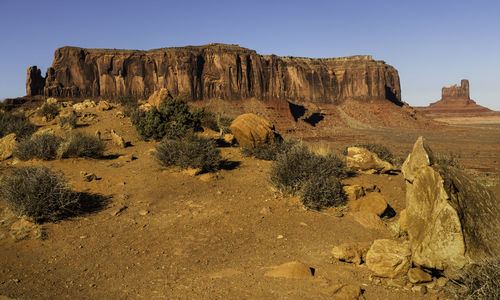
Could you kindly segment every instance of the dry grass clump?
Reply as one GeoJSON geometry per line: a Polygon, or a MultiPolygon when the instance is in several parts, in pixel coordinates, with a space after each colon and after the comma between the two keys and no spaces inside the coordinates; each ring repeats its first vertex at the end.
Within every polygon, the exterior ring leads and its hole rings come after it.
{"type": "Polygon", "coordinates": [[[18,114],[4,111],[0,111],[0,138],[1,138],[11,133],[15,133],[18,138],[25,138],[31,136],[38,128],[33,124],[22,114],[18,114]]]}
{"type": "Polygon", "coordinates": [[[451,153],[434,153],[433,158],[434,156],[434,163],[438,164],[442,166],[447,166],[461,169],[462,167],[459,162],[456,155],[450,152],[451,153]]]}
{"type": "Polygon", "coordinates": [[[39,116],[44,117],[45,117],[47,121],[50,121],[56,118],[60,111],[60,110],[57,104],[53,103],[44,103],[40,108],[37,113],[39,116]]]}
{"type": "Polygon", "coordinates": [[[278,154],[270,169],[270,180],[273,185],[283,192],[294,194],[299,193],[302,202],[307,208],[311,209],[318,210],[325,206],[337,206],[345,204],[346,197],[339,179],[347,177],[348,173],[342,159],[335,155],[331,154],[324,156],[315,154],[302,144],[295,144],[286,151],[278,154]]]}
{"type": "Polygon", "coordinates": [[[18,158],[24,161],[34,158],[45,160],[51,160],[56,158],[59,146],[62,140],[62,139],[50,133],[41,133],[39,134],[34,134],[31,138],[22,140],[17,146],[14,151],[13,156],[18,158]]]}
{"type": "Polygon", "coordinates": [[[15,168],[8,174],[3,177],[0,183],[0,195],[5,201],[8,208],[13,212],[19,216],[27,216],[33,218],[36,222],[53,221],[57,220],[78,210],[79,195],[71,190],[68,186],[65,179],[58,174],[43,166],[27,166],[19,168],[15,168]]]}
{"type": "Polygon", "coordinates": [[[64,139],[61,143],[57,151],[57,155],[59,158],[80,157],[93,158],[97,158],[102,157],[105,149],[105,145],[103,141],[94,135],[86,134],[79,132],[70,132],[64,139]]]}
{"type": "Polygon", "coordinates": [[[70,130],[76,128],[77,124],[77,116],[73,114],[71,114],[67,116],[63,116],[59,117],[58,122],[58,126],[62,129],[66,130],[70,130]]]}
{"type": "Polygon", "coordinates": [[[255,148],[251,149],[243,148],[241,149],[241,153],[246,156],[251,156],[259,159],[271,161],[277,159],[278,155],[284,153],[288,151],[295,145],[300,142],[293,140],[285,139],[283,140],[276,140],[273,145],[265,145],[255,148]]]}
{"type": "Polygon", "coordinates": [[[199,120],[200,125],[204,128],[207,128],[221,133],[222,134],[231,133],[230,126],[234,119],[226,115],[219,113],[215,113],[208,111],[203,108],[193,110],[193,114],[195,119],[199,120]]]}
{"type": "Polygon", "coordinates": [[[185,169],[188,168],[200,169],[201,172],[213,172],[219,170],[221,167],[222,158],[220,152],[217,148],[214,140],[202,137],[194,136],[187,136],[180,139],[163,139],[156,149],[154,156],[161,165],[165,167],[177,166],[185,169]]]}
{"type": "Polygon", "coordinates": [[[483,261],[481,264],[471,267],[462,277],[458,283],[460,288],[454,288],[453,291],[458,298],[470,300],[496,299],[500,299],[500,257],[496,257],[496,258],[483,261]]]}

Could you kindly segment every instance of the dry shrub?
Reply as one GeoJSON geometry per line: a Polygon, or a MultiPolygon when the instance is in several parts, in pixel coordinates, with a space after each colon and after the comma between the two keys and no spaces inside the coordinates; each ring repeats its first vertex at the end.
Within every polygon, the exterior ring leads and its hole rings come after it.
{"type": "Polygon", "coordinates": [[[37,130],[37,127],[33,124],[22,114],[16,114],[16,113],[0,111],[0,138],[1,138],[11,133],[15,133],[18,138],[26,138],[30,136],[37,130]]]}
{"type": "Polygon", "coordinates": [[[433,158],[434,156],[434,163],[436,163],[442,166],[447,166],[461,169],[462,168],[458,160],[456,155],[450,152],[451,153],[434,153],[433,158]]]}
{"type": "Polygon", "coordinates": [[[61,143],[57,151],[57,155],[59,158],[78,157],[97,158],[102,157],[104,152],[105,148],[104,142],[96,136],[79,132],[70,132],[64,139],[61,143]]]}
{"type": "Polygon", "coordinates": [[[253,149],[243,148],[241,150],[242,154],[246,156],[251,156],[259,159],[271,161],[277,159],[278,155],[284,153],[288,151],[295,145],[299,143],[298,141],[285,139],[286,140],[278,140],[272,145],[264,145],[253,149]]]}
{"type": "Polygon", "coordinates": [[[305,183],[301,190],[301,194],[300,194],[303,205],[309,209],[318,210],[324,207],[339,206],[346,204],[347,199],[343,189],[343,186],[339,179],[335,177],[318,176],[314,172],[311,178],[305,183]]]}
{"type": "Polygon", "coordinates": [[[489,299],[493,300],[496,299],[500,299],[500,257],[489,259],[484,261],[480,264],[469,268],[458,283],[461,288],[454,288],[453,291],[458,298],[470,300],[489,299]]]}
{"type": "Polygon", "coordinates": [[[33,135],[30,139],[22,140],[17,146],[14,151],[13,156],[18,158],[24,161],[34,158],[45,160],[51,160],[56,158],[58,149],[61,143],[62,139],[52,134],[48,133],[41,133],[33,135]]]}
{"type": "Polygon", "coordinates": [[[157,161],[164,167],[177,166],[183,168],[192,168],[199,169],[203,172],[213,172],[220,169],[222,160],[220,152],[217,148],[214,140],[202,137],[192,136],[188,136],[181,139],[163,139],[161,143],[156,147],[156,151],[154,155],[157,161]]]}
{"type": "Polygon", "coordinates": [[[66,180],[58,174],[43,166],[27,166],[19,168],[15,168],[8,174],[3,177],[0,183],[0,195],[5,201],[8,208],[13,212],[19,216],[25,215],[32,218],[37,222],[54,221],[72,213],[78,209],[79,195],[71,190],[66,183],[66,180]]]}
{"type": "Polygon", "coordinates": [[[44,117],[45,117],[47,121],[50,121],[56,118],[60,111],[60,110],[57,104],[51,103],[44,103],[40,108],[37,113],[39,116],[44,117]]]}
{"type": "Polygon", "coordinates": [[[76,128],[77,124],[77,116],[73,114],[71,114],[67,116],[63,116],[59,117],[58,122],[59,127],[62,129],[68,130],[76,128]]]}

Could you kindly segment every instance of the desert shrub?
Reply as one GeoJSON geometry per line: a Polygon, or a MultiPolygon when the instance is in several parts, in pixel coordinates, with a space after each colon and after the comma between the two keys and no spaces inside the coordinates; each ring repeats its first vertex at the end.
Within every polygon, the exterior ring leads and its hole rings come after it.
{"type": "Polygon", "coordinates": [[[452,291],[461,299],[475,300],[484,299],[500,299],[500,258],[497,258],[486,260],[479,264],[474,266],[466,271],[466,272],[457,283],[462,287],[459,289],[456,288],[452,291]]]}
{"type": "Polygon", "coordinates": [[[313,173],[311,177],[306,181],[300,192],[300,198],[303,205],[309,209],[320,210],[322,207],[339,206],[346,204],[347,199],[343,189],[343,185],[338,178],[331,176],[316,176],[319,174],[313,173]]]}
{"type": "Polygon", "coordinates": [[[219,131],[223,134],[231,133],[230,126],[234,119],[228,116],[224,115],[218,115],[217,118],[217,122],[219,129],[219,131]]]}
{"type": "Polygon", "coordinates": [[[364,148],[374,153],[381,159],[388,162],[393,163],[394,161],[394,157],[392,153],[388,148],[383,145],[376,143],[359,143],[351,146],[346,147],[343,152],[344,155],[347,155],[347,148],[350,147],[355,147],[364,148]]]}
{"type": "MultiPolygon", "coordinates": [[[[207,128],[211,130],[219,132],[222,134],[230,133],[230,125],[234,119],[230,117],[220,113],[214,113],[206,110],[202,107],[203,108],[197,108],[192,110],[195,122],[200,125],[199,127],[207,128]]],[[[199,126],[194,126],[196,128],[199,126]]]]}
{"type": "Polygon", "coordinates": [[[43,166],[24,166],[26,167],[16,168],[2,178],[0,185],[0,196],[4,199],[7,206],[10,210],[19,216],[25,215],[32,218],[37,222],[50,221],[55,221],[73,212],[78,209],[79,195],[71,190],[66,183],[66,180],[58,174],[43,166]]]}
{"type": "Polygon", "coordinates": [[[60,158],[77,157],[98,158],[102,156],[105,149],[104,142],[96,136],[79,132],[70,132],[64,139],[61,143],[57,151],[57,156],[60,158]]]}
{"type": "Polygon", "coordinates": [[[123,111],[124,115],[129,117],[133,114],[136,109],[137,111],[138,103],[138,98],[133,96],[123,96],[123,95],[113,99],[113,102],[120,104],[123,107],[123,111]]]}
{"type": "Polygon", "coordinates": [[[15,133],[18,138],[24,138],[28,137],[37,130],[37,127],[28,120],[25,116],[21,114],[17,114],[9,112],[0,111],[0,138],[5,136],[11,133],[15,133]]]}
{"type": "Polygon", "coordinates": [[[44,117],[45,117],[47,121],[50,121],[56,118],[59,113],[60,110],[57,104],[51,103],[44,103],[40,108],[37,113],[39,116],[44,117]]]}
{"type": "Polygon", "coordinates": [[[55,159],[57,155],[57,151],[61,142],[61,138],[49,133],[42,133],[38,134],[34,134],[31,138],[22,140],[17,146],[14,151],[13,155],[21,160],[25,161],[34,158],[45,160],[50,160],[55,159]]]}
{"type": "Polygon", "coordinates": [[[433,158],[434,156],[434,163],[436,163],[442,166],[446,166],[458,168],[461,168],[461,166],[457,159],[456,155],[450,152],[451,153],[434,153],[433,158]]]}
{"type": "Polygon", "coordinates": [[[199,169],[203,172],[211,172],[216,171],[220,168],[222,160],[220,152],[217,148],[214,140],[202,137],[194,136],[190,135],[181,139],[163,139],[160,144],[156,147],[156,151],[154,155],[156,159],[164,167],[177,166],[183,168],[192,168],[199,169]]]}
{"type": "Polygon", "coordinates": [[[158,108],[154,107],[151,110],[147,111],[136,110],[131,118],[139,134],[145,139],[151,139],[160,140],[167,135],[168,132],[172,130],[172,128],[178,129],[181,133],[187,132],[190,130],[195,130],[198,125],[188,104],[184,99],[178,97],[176,98],[169,98],[163,99],[158,108]]]}
{"type": "Polygon", "coordinates": [[[58,122],[58,124],[61,129],[67,129],[65,130],[77,128],[76,127],[77,123],[77,116],[73,114],[71,114],[67,116],[63,116],[59,117],[58,122]]]}
{"type": "Polygon", "coordinates": [[[277,156],[282,153],[289,151],[294,145],[298,144],[298,141],[285,139],[283,140],[278,140],[272,145],[265,145],[255,148],[251,149],[243,148],[241,150],[242,154],[246,156],[251,156],[255,157],[259,159],[271,161],[272,160],[276,160],[277,156]]]}

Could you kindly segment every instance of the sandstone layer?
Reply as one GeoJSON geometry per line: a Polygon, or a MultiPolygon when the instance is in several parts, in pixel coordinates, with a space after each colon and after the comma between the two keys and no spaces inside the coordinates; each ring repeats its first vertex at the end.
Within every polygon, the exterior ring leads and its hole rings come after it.
{"type": "Polygon", "coordinates": [[[28,68],[26,91],[28,96],[39,95],[55,97],[116,97],[122,95],[146,98],[158,89],[165,88],[174,96],[180,95],[190,100],[219,99],[234,100],[253,98],[262,100],[275,99],[322,103],[338,103],[347,99],[369,100],[378,99],[386,99],[402,105],[399,78],[397,70],[384,62],[373,60],[371,56],[363,55],[339,58],[323,58],[281,57],[274,55],[259,55],[255,51],[235,45],[217,44],[209,44],[202,46],[193,46],[166,48],[144,51],[134,50],[88,49],[73,47],[63,47],[56,50],[52,66],[48,68],[45,78],[41,76],[39,69],[35,66],[28,68]]]}

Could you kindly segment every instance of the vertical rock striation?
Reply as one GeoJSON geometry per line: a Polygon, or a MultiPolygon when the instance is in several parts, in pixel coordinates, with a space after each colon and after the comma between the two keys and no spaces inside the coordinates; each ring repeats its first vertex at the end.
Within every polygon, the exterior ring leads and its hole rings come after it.
{"type": "Polygon", "coordinates": [[[173,95],[181,95],[190,100],[217,99],[235,100],[253,98],[264,100],[275,99],[323,103],[337,103],[347,99],[369,100],[374,99],[386,99],[401,105],[400,85],[397,70],[382,61],[374,61],[371,56],[356,56],[341,58],[329,58],[317,59],[294,57],[281,57],[273,55],[259,55],[255,51],[234,45],[216,44],[210,44],[202,46],[194,46],[165,48],[146,51],[133,50],[89,49],[73,47],[63,47],[56,50],[53,64],[47,71],[46,78],[36,75],[40,72],[35,66],[28,69],[27,92],[30,96],[40,94],[53,97],[115,97],[121,95],[131,95],[145,98],[161,88],[165,88],[173,95]]]}

